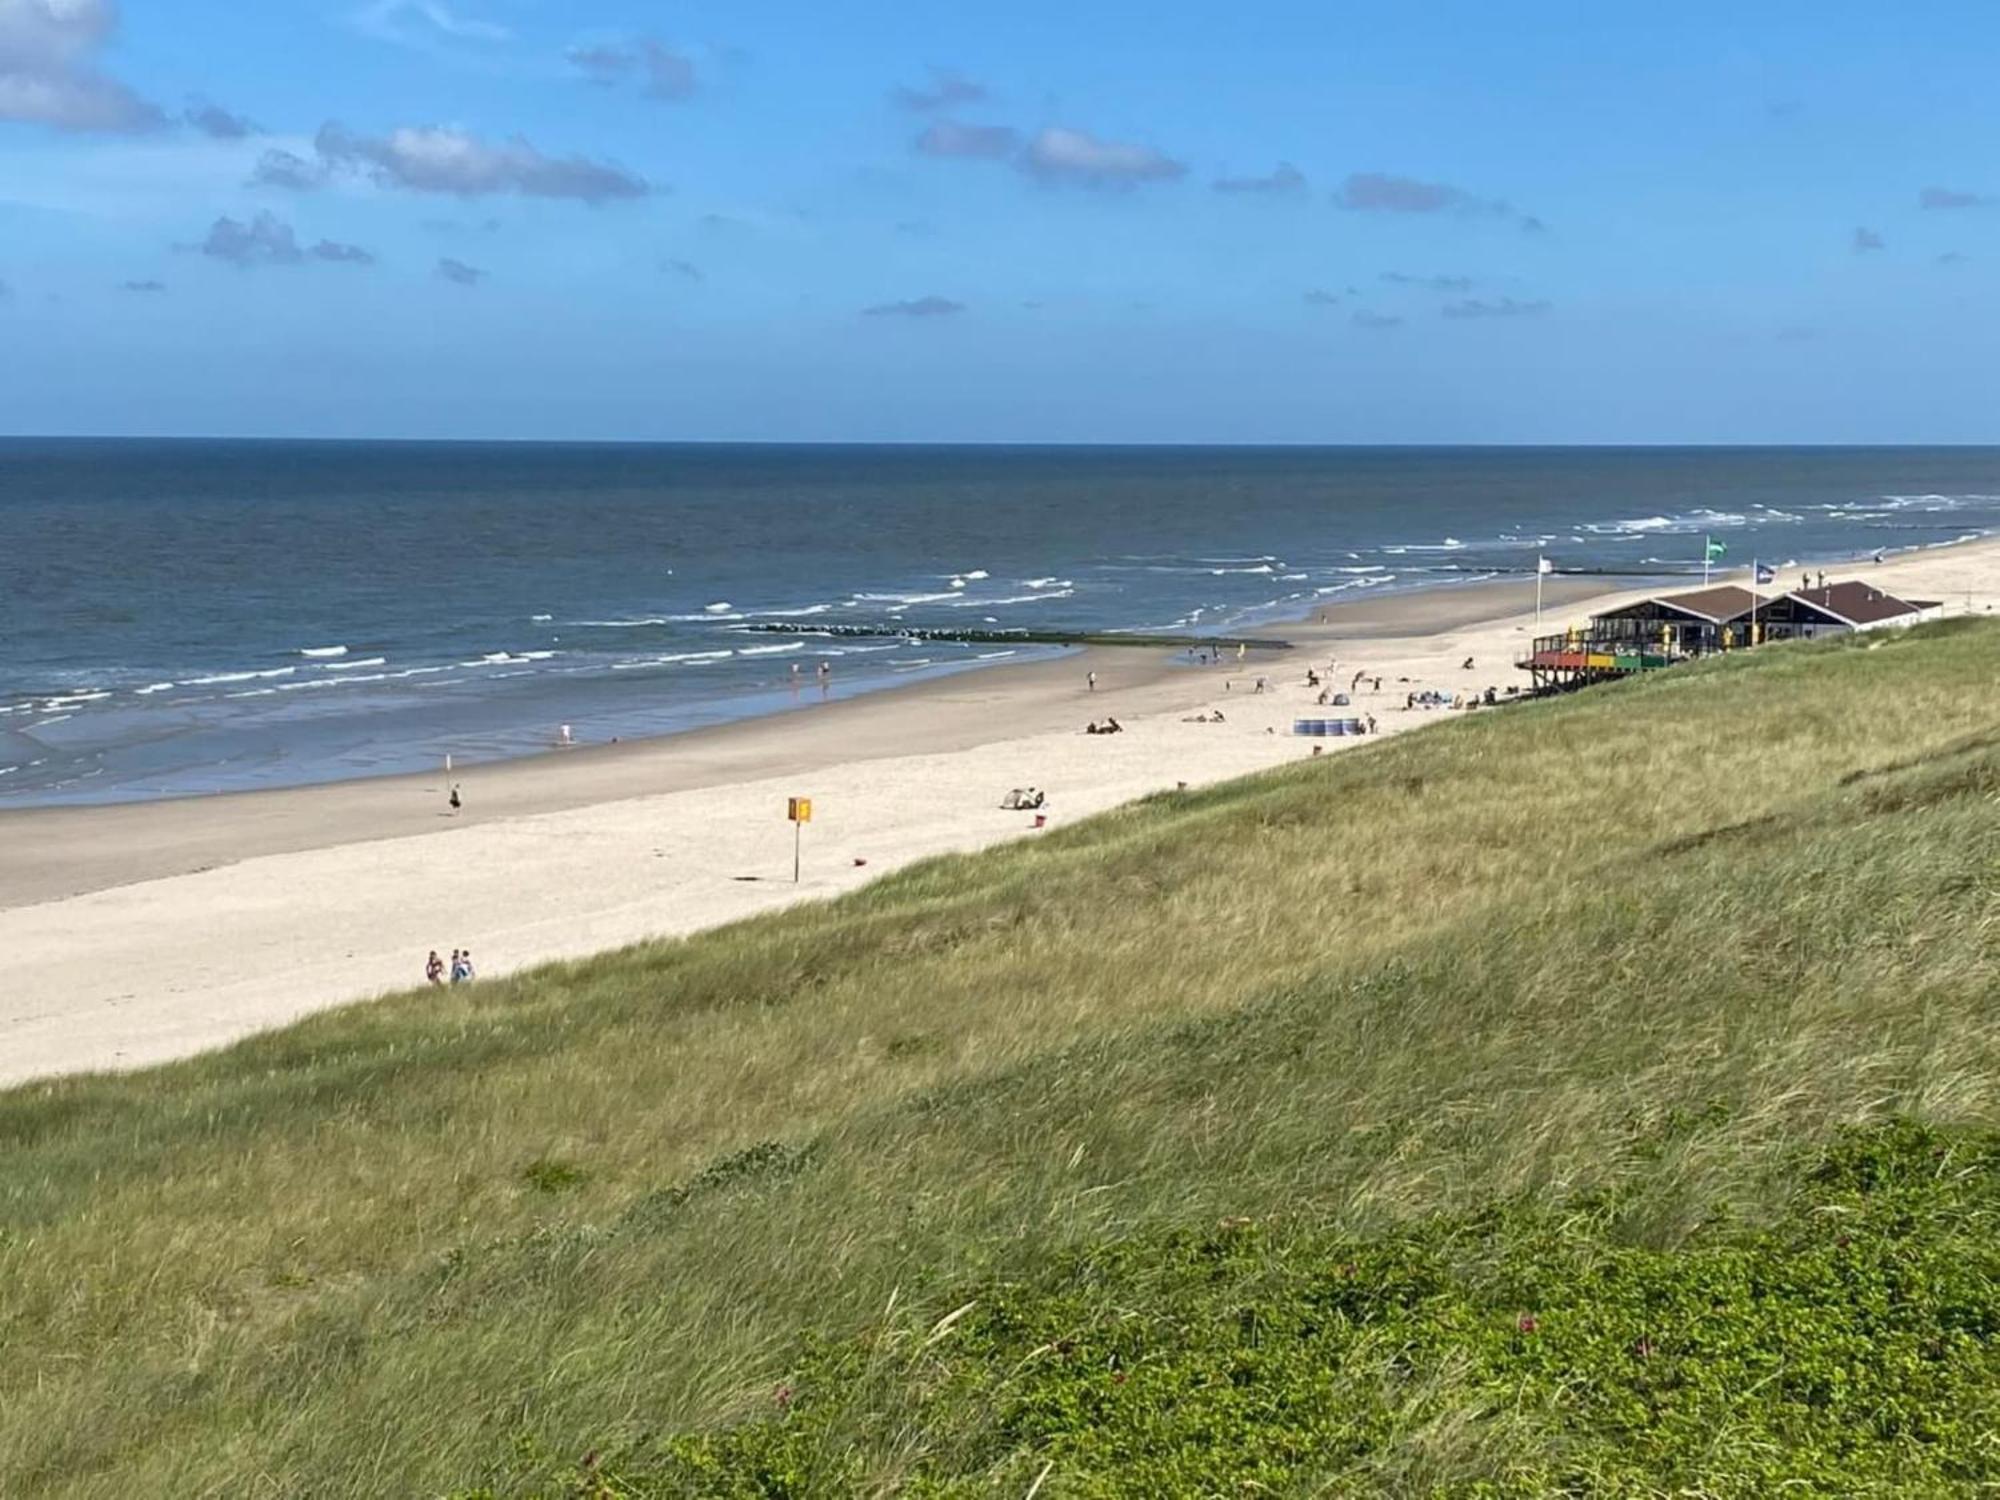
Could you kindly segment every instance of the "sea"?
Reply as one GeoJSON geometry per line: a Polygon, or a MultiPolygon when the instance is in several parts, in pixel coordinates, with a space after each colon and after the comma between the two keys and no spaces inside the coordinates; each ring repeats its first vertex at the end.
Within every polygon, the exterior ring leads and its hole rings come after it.
{"type": "Polygon", "coordinates": [[[1044,654],[1051,648],[998,640],[951,644],[909,633],[925,627],[1186,633],[1239,630],[1370,593],[1531,574],[1544,555],[1558,570],[1665,578],[1699,574],[1705,538],[1723,544],[1725,564],[1825,562],[1948,544],[2000,530],[2000,449],[928,447],[0,439],[0,807],[190,796],[486,762],[549,750],[567,724],[577,742],[660,735],[1044,654]],[[777,621],[821,632],[782,635],[754,628],[777,621]]]}

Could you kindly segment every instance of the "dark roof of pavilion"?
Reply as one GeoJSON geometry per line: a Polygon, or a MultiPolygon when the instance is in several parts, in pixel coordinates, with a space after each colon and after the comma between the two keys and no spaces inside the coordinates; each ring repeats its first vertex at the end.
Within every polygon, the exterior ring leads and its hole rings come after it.
{"type": "Polygon", "coordinates": [[[1721,585],[1679,594],[1657,596],[1619,609],[1607,611],[1600,618],[1627,616],[1661,607],[1712,623],[1725,623],[1750,613],[1753,607],[1760,607],[1767,601],[1750,590],[1734,585],[1721,585]]]}
{"type": "Polygon", "coordinates": [[[1854,625],[1874,624],[1918,614],[1930,606],[1892,596],[1870,584],[1855,579],[1816,588],[1792,591],[1787,597],[1820,612],[1854,625]]]}

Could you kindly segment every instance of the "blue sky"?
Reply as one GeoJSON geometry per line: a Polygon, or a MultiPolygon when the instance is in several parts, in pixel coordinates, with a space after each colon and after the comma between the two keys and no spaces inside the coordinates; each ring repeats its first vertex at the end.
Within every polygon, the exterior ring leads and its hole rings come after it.
{"type": "Polygon", "coordinates": [[[1989,104],[2000,8],[1969,4],[1684,3],[1642,8],[1576,3],[1162,5],[1021,0],[999,12],[937,5],[640,4],[625,0],[0,0],[0,430],[14,432],[698,439],[1321,442],[1976,442],[1996,439],[1992,354],[2000,321],[2000,121],[1989,104]]]}

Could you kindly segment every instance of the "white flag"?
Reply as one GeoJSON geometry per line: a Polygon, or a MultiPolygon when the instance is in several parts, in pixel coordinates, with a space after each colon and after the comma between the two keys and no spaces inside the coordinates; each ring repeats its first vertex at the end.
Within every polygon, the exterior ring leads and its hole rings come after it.
{"type": "Polygon", "coordinates": [[[1538,573],[1543,574],[1551,574],[1554,570],[1552,561],[1544,556],[1538,558],[1538,573]]]}

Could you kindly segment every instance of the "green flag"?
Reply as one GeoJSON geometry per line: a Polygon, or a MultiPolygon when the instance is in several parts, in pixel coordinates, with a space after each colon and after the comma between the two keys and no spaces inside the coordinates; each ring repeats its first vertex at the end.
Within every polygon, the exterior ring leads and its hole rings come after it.
{"type": "Polygon", "coordinates": [[[1705,537],[1705,561],[1711,563],[1721,558],[1724,554],[1726,549],[1724,544],[1705,537]]]}

